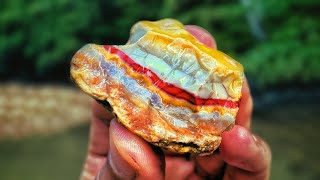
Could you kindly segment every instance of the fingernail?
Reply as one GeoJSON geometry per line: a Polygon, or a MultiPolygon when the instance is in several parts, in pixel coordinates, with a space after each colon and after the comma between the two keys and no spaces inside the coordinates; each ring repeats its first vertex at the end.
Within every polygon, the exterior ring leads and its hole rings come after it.
{"type": "Polygon", "coordinates": [[[257,137],[254,135],[252,135],[253,140],[256,142],[257,142],[257,137]]]}

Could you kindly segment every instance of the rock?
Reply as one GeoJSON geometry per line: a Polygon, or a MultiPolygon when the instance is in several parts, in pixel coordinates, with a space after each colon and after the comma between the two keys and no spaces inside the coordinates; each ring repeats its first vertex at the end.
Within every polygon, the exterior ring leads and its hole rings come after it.
{"type": "Polygon", "coordinates": [[[144,21],[139,22],[132,27],[130,39],[127,44],[122,46],[112,45],[103,45],[87,44],[76,53],[71,61],[71,77],[80,88],[103,104],[115,114],[120,122],[133,132],[152,144],[165,148],[171,151],[181,153],[210,154],[218,147],[221,141],[221,133],[234,124],[241,96],[241,90],[244,77],[242,65],[220,51],[209,48],[201,43],[187,31],[181,23],[172,19],[165,19],[156,22],[144,21]]]}

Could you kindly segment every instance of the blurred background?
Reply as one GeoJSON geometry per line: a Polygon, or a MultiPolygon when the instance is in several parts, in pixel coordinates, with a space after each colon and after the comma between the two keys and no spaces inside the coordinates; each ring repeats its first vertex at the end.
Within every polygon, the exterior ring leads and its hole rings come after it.
{"type": "Polygon", "coordinates": [[[320,125],[319,117],[320,101],[320,0],[267,0],[184,0],[180,1],[168,0],[149,1],[145,0],[123,0],[115,1],[107,0],[79,1],[63,0],[48,1],[34,0],[2,0],[0,4],[0,178],[5,180],[26,179],[38,180],[47,179],[78,179],[86,151],[90,116],[90,98],[75,88],[69,77],[69,63],[74,52],[86,43],[109,44],[124,44],[128,38],[130,27],[139,20],[155,20],[168,17],[177,19],[184,23],[202,26],[214,35],[219,49],[242,63],[251,87],[254,98],[255,108],[253,116],[252,131],[266,139],[272,148],[273,156],[271,179],[320,179],[319,153],[320,125]]]}

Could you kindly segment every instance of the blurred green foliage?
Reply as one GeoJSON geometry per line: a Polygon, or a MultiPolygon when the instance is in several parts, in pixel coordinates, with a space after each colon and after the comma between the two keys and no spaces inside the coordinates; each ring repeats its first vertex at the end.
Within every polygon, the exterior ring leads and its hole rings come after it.
{"type": "Polygon", "coordinates": [[[55,73],[48,74],[53,67],[67,70],[67,65],[71,58],[72,54],[84,44],[91,42],[102,44],[123,44],[128,39],[130,27],[136,22],[143,19],[155,20],[167,17],[175,18],[186,24],[195,24],[205,28],[214,35],[220,49],[243,63],[248,76],[254,77],[256,84],[263,86],[275,84],[297,82],[306,83],[319,79],[320,73],[316,72],[320,69],[320,29],[318,9],[320,2],[316,0],[306,0],[302,1],[296,0],[232,0],[228,1],[218,0],[184,0],[180,1],[170,0],[153,1],[141,0],[126,0],[116,1],[100,0],[90,1],[80,0],[76,1],[64,0],[49,1],[33,0],[26,1],[22,0],[4,0],[0,8],[0,76],[9,78],[28,79],[36,77],[44,77],[55,76],[55,73]]]}
{"type": "Polygon", "coordinates": [[[279,82],[290,82],[294,81],[297,83],[309,82],[320,79],[320,22],[320,12],[317,10],[320,6],[320,1],[307,0],[303,1],[293,0],[280,1],[272,0],[267,1],[263,1],[264,13],[264,26],[267,32],[267,38],[264,40],[256,43],[251,48],[240,54],[240,58],[248,73],[254,75],[259,81],[259,83],[264,85],[273,84],[279,82]]]}
{"type": "Polygon", "coordinates": [[[90,3],[86,1],[72,1],[64,0],[48,1],[32,0],[28,1],[20,0],[8,0],[3,2],[0,8],[0,20],[1,34],[0,36],[1,72],[8,75],[17,76],[27,76],[33,74],[35,70],[40,74],[44,72],[45,68],[61,61],[67,61],[66,58],[70,58],[70,54],[82,43],[78,35],[85,32],[89,29],[91,20],[96,16],[95,9],[97,9],[97,3],[90,3]]]}

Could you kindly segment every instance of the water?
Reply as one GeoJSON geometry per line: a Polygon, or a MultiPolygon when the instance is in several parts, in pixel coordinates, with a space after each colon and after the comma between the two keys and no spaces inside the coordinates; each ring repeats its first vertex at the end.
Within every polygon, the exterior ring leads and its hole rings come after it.
{"type": "Polygon", "coordinates": [[[23,179],[30,180],[58,180],[56,179],[64,180],[79,179],[80,171],[82,167],[82,163],[85,156],[88,137],[88,127],[86,126],[68,130],[60,134],[42,137],[33,137],[21,140],[7,140],[0,143],[0,179],[5,180],[19,180],[23,179]]]}

